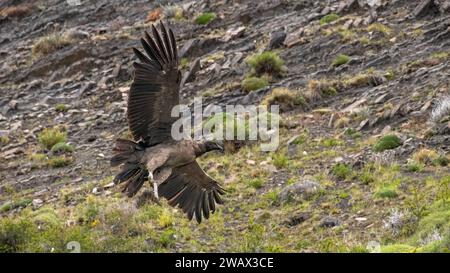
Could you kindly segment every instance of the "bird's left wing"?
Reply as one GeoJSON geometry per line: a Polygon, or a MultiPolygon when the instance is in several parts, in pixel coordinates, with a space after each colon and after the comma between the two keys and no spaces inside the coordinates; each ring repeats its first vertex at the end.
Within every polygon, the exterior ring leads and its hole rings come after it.
{"type": "Polygon", "coordinates": [[[188,216],[189,220],[193,219],[194,213],[198,223],[200,223],[202,219],[202,214],[207,220],[210,214],[215,212],[215,203],[222,204],[223,202],[220,196],[224,194],[225,190],[213,179],[203,171],[196,161],[173,169],[171,174],[168,179],[161,184],[158,188],[159,195],[165,197],[170,205],[174,207],[178,205],[188,216]]]}
{"type": "Polygon", "coordinates": [[[141,38],[141,42],[146,55],[137,49],[133,48],[135,54],[139,61],[134,63],[134,80],[131,86],[129,93],[127,109],[127,116],[129,127],[135,141],[141,140],[151,145],[171,138],[171,127],[176,118],[171,116],[171,111],[173,107],[179,104],[179,96],[180,74],[178,67],[177,47],[174,35],[171,29],[166,29],[161,21],[159,32],[152,24],[152,36],[145,32],[145,38],[141,38]]]}

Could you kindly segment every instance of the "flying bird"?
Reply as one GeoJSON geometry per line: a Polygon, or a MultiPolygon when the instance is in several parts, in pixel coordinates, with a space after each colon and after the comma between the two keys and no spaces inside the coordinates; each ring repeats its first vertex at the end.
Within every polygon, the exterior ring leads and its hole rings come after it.
{"type": "Polygon", "coordinates": [[[130,197],[134,196],[147,180],[152,184],[154,198],[165,197],[170,205],[181,208],[190,221],[194,216],[199,224],[204,216],[208,220],[210,213],[214,213],[217,204],[223,204],[221,196],[226,192],[216,181],[205,173],[195,159],[208,151],[217,150],[223,151],[223,146],[219,143],[214,141],[174,140],[171,135],[171,126],[178,118],[170,116],[173,107],[179,104],[181,74],[178,68],[178,58],[176,42],[173,32],[161,22],[159,32],[153,24],[151,28],[152,36],[146,30],[144,37],[140,39],[145,54],[138,49],[133,48],[134,53],[138,60],[133,63],[134,69],[134,79],[129,91],[127,106],[127,119],[133,140],[117,139],[113,151],[113,156],[110,161],[112,167],[122,165],[121,171],[114,179],[114,184],[123,184],[123,191],[130,197]]]}

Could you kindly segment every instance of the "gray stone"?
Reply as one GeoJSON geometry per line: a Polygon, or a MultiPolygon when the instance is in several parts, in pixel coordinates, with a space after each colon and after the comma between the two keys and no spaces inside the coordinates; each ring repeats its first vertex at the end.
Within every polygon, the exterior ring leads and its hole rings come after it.
{"type": "Polygon", "coordinates": [[[186,83],[193,81],[195,78],[195,73],[197,73],[200,69],[200,58],[197,58],[193,63],[189,71],[185,73],[181,82],[181,86],[182,86],[186,83]]]}
{"type": "Polygon", "coordinates": [[[335,217],[329,216],[325,216],[327,217],[324,217],[319,225],[321,227],[331,227],[338,226],[339,224],[339,220],[335,217]]]}
{"type": "Polygon", "coordinates": [[[311,198],[314,194],[318,193],[322,188],[322,186],[316,182],[312,180],[304,179],[306,180],[303,180],[288,186],[283,189],[280,193],[280,201],[283,202],[287,202],[293,200],[303,199],[307,199],[311,198]]]}
{"type": "Polygon", "coordinates": [[[430,13],[438,13],[439,11],[439,9],[434,0],[424,0],[426,1],[422,1],[414,10],[413,13],[414,17],[422,17],[430,13]]]}
{"type": "Polygon", "coordinates": [[[273,49],[281,47],[286,38],[286,32],[282,31],[275,31],[270,34],[270,40],[268,45],[268,49],[273,49]]]}

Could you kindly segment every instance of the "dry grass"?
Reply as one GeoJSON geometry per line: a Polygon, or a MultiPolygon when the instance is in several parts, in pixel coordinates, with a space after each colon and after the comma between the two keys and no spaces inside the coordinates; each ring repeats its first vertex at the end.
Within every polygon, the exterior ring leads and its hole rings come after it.
{"type": "Polygon", "coordinates": [[[75,39],[72,39],[63,34],[55,33],[39,38],[32,47],[32,54],[33,58],[40,58],[52,53],[64,47],[73,43],[75,39]]]}
{"type": "Polygon", "coordinates": [[[279,105],[280,109],[282,112],[291,110],[295,108],[295,106],[305,106],[306,102],[304,98],[298,91],[294,91],[287,88],[274,88],[272,92],[265,97],[262,104],[269,106],[274,105],[279,105]]]}
{"type": "Polygon", "coordinates": [[[163,12],[161,8],[156,8],[156,9],[149,11],[145,20],[146,24],[148,22],[152,22],[156,21],[160,19],[163,12]]]}
{"type": "Polygon", "coordinates": [[[319,99],[323,97],[327,97],[332,96],[337,94],[338,92],[342,87],[342,83],[336,80],[326,79],[315,80],[317,79],[313,79],[308,82],[308,91],[306,95],[309,100],[312,101],[319,99]]]}
{"type": "Polygon", "coordinates": [[[30,14],[32,12],[33,8],[34,7],[30,4],[24,4],[16,6],[8,7],[5,8],[0,10],[0,16],[9,17],[13,17],[18,18],[23,17],[30,14]]]}

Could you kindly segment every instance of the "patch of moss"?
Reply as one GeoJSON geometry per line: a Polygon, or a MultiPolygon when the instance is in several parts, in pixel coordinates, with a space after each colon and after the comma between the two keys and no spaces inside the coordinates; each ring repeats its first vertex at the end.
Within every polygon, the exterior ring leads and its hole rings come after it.
{"type": "Polygon", "coordinates": [[[381,252],[384,253],[409,253],[416,252],[417,248],[417,247],[412,246],[404,244],[395,244],[391,245],[381,246],[381,252]]]}
{"type": "Polygon", "coordinates": [[[326,15],[319,20],[320,25],[324,25],[332,22],[335,21],[340,18],[338,14],[332,13],[327,15],[326,15]]]}
{"type": "Polygon", "coordinates": [[[196,23],[200,25],[205,25],[207,24],[216,18],[216,14],[212,12],[205,12],[198,16],[195,20],[196,23]]]}
{"type": "Polygon", "coordinates": [[[60,143],[56,143],[51,149],[51,152],[55,154],[67,153],[71,153],[74,151],[74,147],[71,145],[64,142],[58,142],[60,143]]]}
{"type": "Polygon", "coordinates": [[[402,144],[400,138],[395,135],[388,135],[381,137],[373,147],[373,150],[376,152],[381,152],[385,150],[392,149],[399,147],[402,144]]]}
{"type": "Polygon", "coordinates": [[[64,104],[58,104],[55,106],[55,110],[58,112],[67,112],[68,108],[68,106],[64,104]]]}

